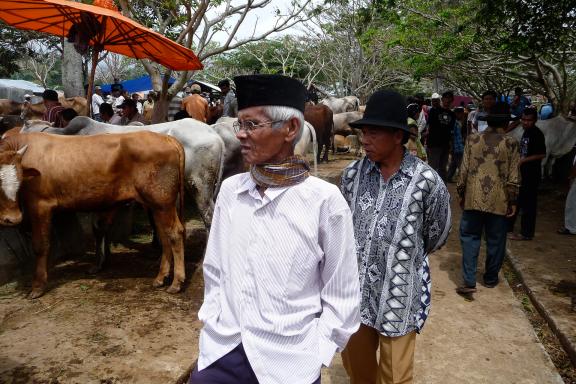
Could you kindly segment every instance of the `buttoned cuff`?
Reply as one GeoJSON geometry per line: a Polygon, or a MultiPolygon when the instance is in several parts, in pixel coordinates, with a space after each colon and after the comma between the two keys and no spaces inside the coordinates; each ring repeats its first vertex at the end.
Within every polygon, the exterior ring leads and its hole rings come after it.
{"type": "Polygon", "coordinates": [[[338,348],[337,344],[330,340],[326,339],[321,339],[319,347],[319,357],[321,362],[325,367],[329,367],[332,360],[338,348]]]}

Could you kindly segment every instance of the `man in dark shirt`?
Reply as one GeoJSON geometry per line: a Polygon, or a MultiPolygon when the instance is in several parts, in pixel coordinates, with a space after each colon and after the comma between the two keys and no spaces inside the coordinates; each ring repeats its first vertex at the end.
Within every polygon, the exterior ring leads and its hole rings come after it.
{"type": "Polygon", "coordinates": [[[427,140],[427,152],[429,165],[439,174],[444,181],[446,181],[446,170],[450,148],[451,136],[456,120],[455,114],[451,110],[451,106],[455,97],[451,91],[443,93],[441,100],[441,107],[432,109],[429,114],[428,122],[429,126],[427,140]]]}
{"type": "MultiPolygon", "coordinates": [[[[541,130],[536,126],[537,116],[537,111],[533,108],[526,108],[523,112],[521,122],[524,132],[520,142],[520,160],[519,164],[521,176],[521,183],[518,200],[518,207],[521,213],[521,229],[520,234],[510,233],[509,238],[512,240],[530,240],[534,237],[536,216],[537,212],[537,196],[539,184],[542,176],[541,171],[541,162],[544,158],[546,154],[545,138],[541,130]]],[[[510,218],[508,231],[513,232],[516,216],[510,218]]]]}

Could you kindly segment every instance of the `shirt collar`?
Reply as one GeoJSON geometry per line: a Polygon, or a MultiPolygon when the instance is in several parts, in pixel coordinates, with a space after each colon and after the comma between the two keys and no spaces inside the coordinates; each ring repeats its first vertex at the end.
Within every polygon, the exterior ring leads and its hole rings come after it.
{"type": "MultiPolygon", "coordinates": [[[[415,172],[416,162],[415,157],[409,153],[405,148],[404,153],[398,172],[403,174],[408,177],[413,177],[415,172]]],[[[377,163],[373,162],[366,156],[366,160],[369,164],[366,170],[366,174],[367,174],[373,171],[380,173],[380,169],[377,163]]]]}
{"type": "Polygon", "coordinates": [[[241,194],[245,192],[248,192],[250,196],[256,199],[266,201],[273,201],[277,197],[289,188],[288,186],[284,187],[270,187],[266,189],[262,197],[257,189],[257,185],[252,178],[248,172],[243,181],[240,185],[235,191],[236,194],[241,194]]]}

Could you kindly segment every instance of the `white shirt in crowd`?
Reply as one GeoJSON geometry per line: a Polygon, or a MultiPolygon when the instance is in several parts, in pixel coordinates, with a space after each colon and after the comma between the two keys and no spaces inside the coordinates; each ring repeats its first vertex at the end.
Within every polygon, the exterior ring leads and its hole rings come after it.
{"type": "Polygon", "coordinates": [[[100,105],[104,102],[103,98],[99,95],[100,94],[94,93],[92,97],[92,114],[95,115],[99,114],[100,112],[100,105]]]}
{"type": "Polygon", "coordinates": [[[217,200],[204,263],[205,291],[204,302],[197,316],[205,324],[200,335],[198,369],[202,370],[225,355],[241,343],[259,382],[263,384],[309,384],[318,379],[322,365],[329,366],[335,352],[345,346],[349,338],[359,328],[359,282],[352,220],[349,208],[337,187],[315,177],[309,177],[301,183],[290,187],[268,188],[262,197],[248,172],[225,179],[217,200]]]}
{"type": "Polygon", "coordinates": [[[113,109],[116,111],[120,111],[121,110],[120,107],[123,103],[125,99],[124,96],[121,95],[114,99],[113,105],[113,109]]]}

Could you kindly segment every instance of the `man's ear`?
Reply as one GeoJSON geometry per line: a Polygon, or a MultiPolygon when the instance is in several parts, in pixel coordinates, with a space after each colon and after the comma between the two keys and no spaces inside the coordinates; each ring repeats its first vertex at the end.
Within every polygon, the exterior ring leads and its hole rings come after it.
{"type": "Polygon", "coordinates": [[[299,128],[299,120],[294,117],[287,121],[288,133],[287,138],[286,136],[286,141],[293,142],[298,136],[299,130],[303,128],[299,128]]]}
{"type": "Polygon", "coordinates": [[[29,179],[40,176],[40,172],[37,169],[33,168],[27,168],[23,169],[23,179],[29,179]]]}

